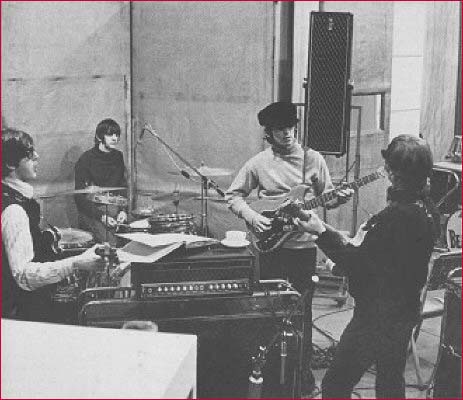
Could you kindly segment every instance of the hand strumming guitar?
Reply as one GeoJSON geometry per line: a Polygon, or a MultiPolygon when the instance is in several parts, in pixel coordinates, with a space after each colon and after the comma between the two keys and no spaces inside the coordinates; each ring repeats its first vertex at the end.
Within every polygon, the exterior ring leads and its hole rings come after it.
{"type": "Polygon", "coordinates": [[[305,211],[304,209],[303,213],[308,217],[304,220],[297,218],[294,219],[294,223],[303,231],[307,232],[313,235],[319,235],[326,231],[326,227],[323,221],[319,218],[317,214],[312,211],[305,211]]]}
{"type": "Polygon", "coordinates": [[[271,220],[261,214],[257,213],[254,214],[250,221],[247,221],[253,228],[259,232],[263,232],[269,230],[271,227],[271,220]]]}

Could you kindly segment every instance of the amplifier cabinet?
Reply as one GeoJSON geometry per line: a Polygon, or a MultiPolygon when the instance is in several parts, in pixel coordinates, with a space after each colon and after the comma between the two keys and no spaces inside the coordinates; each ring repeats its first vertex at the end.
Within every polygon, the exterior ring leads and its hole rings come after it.
{"type": "Polygon", "coordinates": [[[441,332],[441,340],[434,380],[434,387],[433,398],[462,398],[462,339],[461,335],[462,325],[462,301],[461,297],[462,279],[461,278],[453,278],[448,280],[446,286],[444,305],[444,315],[442,319],[441,332]]]}
{"type": "MultiPolygon", "coordinates": [[[[302,311],[298,303],[301,295],[295,291],[278,293],[266,291],[247,296],[164,299],[147,301],[131,300],[105,300],[90,302],[84,305],[81,314],[81,323],[89,326],[119,328],[127,321],[140,320],[154,321],[162,332],[168,332],[194,334],[198,336],[198,398],[221,397],[244,398],[248,397],[248,380],[252,368],[251,357],[256,356],[260,346],[266,346],[274,337],[279,338],[284,319],[290,315],[293,327],[300,330],[302,322],[302,311]]],[[[280,352],[280,339],[276,340],[274,345],[270,346],[263,372],[264,379],[262,397],[292,397],[292,383],[295,378],[299,347],[297,334],[289,335],[287,342],[288,348],[284,384],[280,384],[281,363],[280,352]]]]}
{"type": "Polygon", "coordinates": [[[220,246],[211,246],[205,250],[199,249],[173,253],[154,263],[132,263],[131,270],[131,282],[137,293],[137,298],[146,300],[165,297],[186,297],[212,295],[224,295],[246,293],[251,293],[253,284],[258,277],[255,268],[255,256],[247,249],[227,249],[220,246]]]}

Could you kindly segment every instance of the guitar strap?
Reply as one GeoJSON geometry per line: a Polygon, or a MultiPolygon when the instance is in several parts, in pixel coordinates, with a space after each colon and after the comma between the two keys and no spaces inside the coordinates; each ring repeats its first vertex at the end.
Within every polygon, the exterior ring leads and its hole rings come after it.
{"type": "Polygon", "coordinates": [[[307,145],[306,147],[305,144],[302,146],[303,152],[303,157],[302,174],[302,184],[305,184],[306,182],[306,174],[307,156],[307,145]]]}

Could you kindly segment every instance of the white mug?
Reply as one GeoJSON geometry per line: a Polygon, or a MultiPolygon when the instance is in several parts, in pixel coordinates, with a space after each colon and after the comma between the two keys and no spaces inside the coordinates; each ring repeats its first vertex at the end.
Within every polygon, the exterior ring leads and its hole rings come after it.
{"type": "Polygon", "coordinates": [[[244,242],[246,239],[246,235],[247,233],[243,231],[228,231],[224,234],[226,235],[225,238],[226,241],[235,242],[244,242]]]}

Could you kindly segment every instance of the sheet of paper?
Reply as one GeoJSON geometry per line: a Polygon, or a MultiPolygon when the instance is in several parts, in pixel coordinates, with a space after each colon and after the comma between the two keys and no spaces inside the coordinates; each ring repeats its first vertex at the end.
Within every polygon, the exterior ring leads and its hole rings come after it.
{"type": "Polygon", "coordinates": [[[172,243],[168,245],[155,247],[144,244],[136,241],[132,241],[122,248],[117,250],[117,254],[119,259],[121,263],[128,263],[132,262],[147,263],[152,263],[167,255],[176,249],[182,246],[183,242],[172,243]]]}
{"type": "Polygon", "coordinates": [[[119,236],[126,239],[144,244],[151,247],[166,246],[170,244],[177,243],[182,243],[191,244],[199,242],[206,242],[213,243],[217,241],[216,239],[212,239],[207,237],[186,234],[180,233],[171,233],[153,234],[142,232],[137,232],[133,233],[128,233],[116,234],[119,236]]]}

